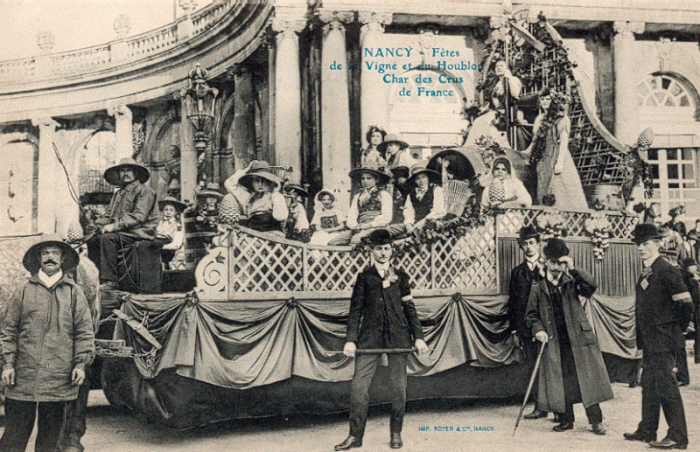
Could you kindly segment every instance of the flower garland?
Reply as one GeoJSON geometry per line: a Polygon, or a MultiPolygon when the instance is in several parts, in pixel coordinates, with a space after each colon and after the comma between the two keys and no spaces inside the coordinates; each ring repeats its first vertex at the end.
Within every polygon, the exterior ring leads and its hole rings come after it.
{"type": "Polygon", "coordinates": [[[565,225],[566,221],[563,215],[555,209],[549,209],[537,217],[534,221],[535,226],[541,234],[541,240],[547,240],[551,238],[561,238],[569,235],[565,225]]]}
{"type": "Polygon", "coordinates": [[[530,160],[530,164],[531,168],[536,168],[537,163],[542,159],[546,150],[546,136],[550,129],[555,126],[556,122],[561,118],[565,116],[565,106],[571,103],[570,96],[564,94],[550,88],[551,103],[550,107],[544,116],[536,134],[532,139],[535,143],[530,160]]]}
{"type": "Polygon", "coordinates": [[[612,226],[605,215],[601,212],[596,212],[589,218],[585,220],[584,225],[585,231],[591,239],[594,247],[593,252],[594,258],[598,261],[602,260],[607,249],[610,245],[610,239],[612,236],[612,226]]]}

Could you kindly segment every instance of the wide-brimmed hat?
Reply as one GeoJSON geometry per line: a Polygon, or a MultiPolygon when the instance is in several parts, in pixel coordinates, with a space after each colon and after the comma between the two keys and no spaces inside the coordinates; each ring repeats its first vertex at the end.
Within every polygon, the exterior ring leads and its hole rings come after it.
{"type": "Polygon", "coordinates": [[[410,172],[410,176],[406,183],[411,184],[415,183],[416,177],[421,174],[425,174],[428,176],[430,183],[441,184],[441,175],[437,172],[431,169],[427,169],[425,163],[417,163],[411,167],[410,172]]]}
{"type": "Polygon", "coordinates": [[[282,180],[270,171],[270,165],[265,161],[253,161],[248,172],[239,179],[239,184],[245,187],[250,191],[254,191],[252,183],[255,177],[259,177],[268,181],[277,186],[281,186],[282,180]]]}
{"type": "Polygon", "coordinates": [[[214,182],[210,182],[206,184],[205,189],[197,191],[195,196],[202,197],[207,197],[211,196],[219,199],[223,198],[223,194],[220,192],[220,188],[218,183],[214,182]]]}
{"type": "Polygon", "coordinates": [[[368,237],[367,242],[370,246],[379,246],[393,243],[393,238],[390,232],[386,229],[380,228],[381,229],[376,229],[371,232],[368,237]]]}
{"type": "Polygon", "coordinates": [[[533,224],[520,228],[519,233],[519,242],[523,242],[531,238],[535,238],[539,240],[540,234],[533,224]]]}
{"type": "Polygon", "coordinates": [[[164,210],[163,209],[165,205],[172,205],[176,209],[177,213],[181,213],[183,211],[187,208],[187,204],[186,204],[171,196],[168,196],[159,201],[158,203],[160,210],[164,210]]]}
{"type": "Polygon", "coordinates": [[[284,188],[285,193],[286,192],[292,192],[299,196],[304,197],[308,197],[308,191],[304,189],[301,185],[295,184],[286,184],[284,188]]]}
{"type": "Polygon", "coordinates": [[[368,173],[373,175],[377,180],[379,184],[384,184],[390,181],[390,175],[380,171],[374,167],[370,166],[365,166],[363,167],[357,168],[350,171],[349,175],[351,179],[359,178],[363,173],[368,173]]]}
{"type": "Polygon", "coordinates": [[[387,146],[392,143],[398,143],[402,150],[410,146],[407,142],[400,140],[396,134],[388,134],[383,142],[377,146],[378,151],[382,153],[386,151],[387,146]]]}
{"type": "Polygon", "coordinates": [[[557,260],[565,256],[569,256],[569,248],[563,240],[557,238],[553,238],[548,241],[543,250],[543,253],[547,259],[553,260],[557,260]]]}
{"type": "Polygon", "coordinates": [[[76,250],[66,243],[62,239],[58,234],[43,234],[36,243],[27,250],[22,261],[24,267],[32,274],[36,274],[41,267],[41,261],[40,254],[42,249],[47,246],[58,246],[63,250],[64,260],[61,268],[64,272],[75,268],[79,263],[79,256],[76,250]]]}
{"type": "Polygon", "coordinates": [[[147,182],[150,177],[150,173],[148,169],[135,161],[133,158],[122,158],[119,163],[107,169],[104,174],[104,179],[112,185],[120,186],[119,169],[128,167],[133,169],[136,179],[143,183],[147,182]]]}
{"type": "Polygon", "coordinates": [[[642,223],[636,225],[632,233],[632,241],[637,244],[643,243],[650,240],[655,239],[661,239],[662,237],[658,229],[654,224],[646,223],[642,223]]]}

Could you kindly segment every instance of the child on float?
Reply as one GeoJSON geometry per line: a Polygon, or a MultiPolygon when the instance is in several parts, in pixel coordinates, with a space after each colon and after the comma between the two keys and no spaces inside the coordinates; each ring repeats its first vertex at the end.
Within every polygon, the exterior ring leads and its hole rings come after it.
{"type": "Polygon", "coordinates": [[[341,232],[327,244],[335,246],[359,243],[362,238],[368,236],[374,229],[387,227],[392,221],[392,196],[383,188],[390,178],[387,174],[370,167],[356,168],[349,173],[351,178],[359,178],[362,188],[352,199],[346,222],[349,229],[341,232]]]}
{"type": "Polygon", "coordinates": [[[284,223],[287,219],[289,214],[285,198],[280,192],[281,186],[281,180],[269,171],[269,165],[260,161],[258,166],[239,179],[239,184],[248,189],[252,194],[244,208],[247,219],[241,222],[241,225],[279,237],[284,237],[284,223]]]}
{"type": "Polygon", "coordinates": [[[199,230],[203,231],[216,232],[216,219],[218,215],[218,203],[224,197],[219,190],[219,184],[214,182],[207,183],[207,184],[205,189],[196,192],[197,204],[197,213],[196,220],[199,230]]]}
{"type": "Polygon", "coordinates": [[[346,212],[334,205],[336,200],[334,195],[328,190],[322,190],[315,195],[314,211],[314,215],[311,222],[311,226],[313,233],[309,243],[315,245],[326,245],[334,238],[338,236],[338,233],[344,230],[346,226],[346,212]]]}
{"type": "Polygon", "coordinates": [[[162,248],[161,255],[162,261],[166,268],[170,268],[173,261],[183,261],[184,255],[182,248],[184,234],[182,225],[178,216],[186,209],[187,205],[174,198],[169,196],[158,202],[162,217],[156,228],[156,235],[171,239],[168,243],[164,244],[162,248]],[[179,259],[175,259],[175,255],[180,255],[179,259]]]}
{"type": "Polygon", "coordinates": [[[482,197],[482,206],[487,207],[510,208],[525,208],[532,205],[532,198],[522,182],[517,177],[513,175],[513,169],[511,161],[507,157],[501,156],[494,159],[492,166],[490,179],[482,197]]]}
{"type": "Polygon", "coordinates": [[[442,177],[437,172],[427,169],[424,165],[419,163],[412,167],[410,177],[407,181],[408,193],[404,210],[404,223],[406,228],[406,232],[410,234],[416,229],[423,228],[427,220],[432,220],[442,218],[447,214],[444,193],[440,183],[442,177]]]}
{"type": "Polygon", "coordinates": [[[292,230],[295,233],[299,233],[310,228],[306,212],[305,202],[308,197],[308,193],[302,186],[295,184],[286,184],[284,188],[285,196],[289,201],[288,210],[289,208],[289,214],[286,225],[288,230],[292,230]]]}

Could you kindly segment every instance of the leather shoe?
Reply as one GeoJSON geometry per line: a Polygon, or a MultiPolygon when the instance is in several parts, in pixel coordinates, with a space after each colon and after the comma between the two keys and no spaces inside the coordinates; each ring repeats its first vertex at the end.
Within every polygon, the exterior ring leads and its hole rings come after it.
{"type": "Polygon", "coordinates": [[[645,435],[638,431],[631,433],[624,433],[623,436],[625,440],[634,441],[650,442],[656,440],[656,435],[654,434],[645,435]]]}
{"type": "Polygon", "coordinates": [[[572,430],[574,427],[573,422],[562,422],[554,427],[553,426],[553,431],[558,432],[563,432],[567,430],[572,430]]]}
{"type": "Polygon", "coordinates": [[[605,429],[601,423],[600,423],[595,422],[591,424],[592,429],[590,430],[595,434],[599,435],[603,435],[607,434],[605,429]]]}
{"type": "Polygon", "coordinates": [[[357,447],[362,447],[362,439],[357,438],[353,436],[348,436],[343,442],[335,446],[334,449],[336,451],[342,451],[357,447]]]}
{"type": "Polygon", "coordinates": [[[681,444],[667,437],[660,441],[651,441],[649,444],[650,447],[660,449],[687,449],[687,444],[681,444]]]}
{"type": "Polygon", "coordinates": [[[532,420],[533,419],[538,419],[547,417],[548,413],[548,412],[537,409],[534,409],[532,412],[523,416],[524,419],[532,420]]]}
{"type": "Polygon", "coordinates": [[[400,433],[391,433],[391,437],[390,446],[393,449],[398,449],[402,447],[403,445],[400,433]]]}

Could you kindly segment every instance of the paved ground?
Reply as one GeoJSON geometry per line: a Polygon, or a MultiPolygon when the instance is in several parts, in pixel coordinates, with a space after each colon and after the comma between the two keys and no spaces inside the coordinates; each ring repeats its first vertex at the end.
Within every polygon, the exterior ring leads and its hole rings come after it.
{"type": "MultiPolygon", "coordinates": [[[[621,384],[613,384],[615,399],[602,404],[607,436],[597,436],[591,433],[581,404],[575,407],[577,422],[573,431],[558,433],[550,431],[554,424],[550,418],[532,421],[522,421],[514,438],[512,433],[519,406],[516,400],[477,401],[471,400],[438,400],[409,403],[405,421],[403,437],[405,451],[489,451],[518,452],[522,451],[553,452],[583,451],[612,452],[622,451],[629,452],[650,450],[646,443],[623,441],[622,433],[634,431],[639,420],[641,408],[641,389],[621,384]]],[[[303,415],[285,418],[268,418],[222,423],[191,431],[179,432],[148,423],[139,415],[119,413],[110,407],[101,391],[92,391],[89,411],[88,432],[83,441],[87,451],[132,452],[190,452],[195,451],[218,452],[228,451],[245,452],[283,452],[332,451],[334,445],[343,440],[347,433],[347,414],[324,416],[303,415]]],[[[688,450],[700,450],[700,364],[693,364],[690,356],[691,386],[681,388],[685,406],[691,444],[688,450]]],[[[376,407],[371,410],[363,447],[356,451],[389,451],[388,407],[376,407]]],[[[666,427],[662,416],[659,440],[665,435],[666,427]]]]}

